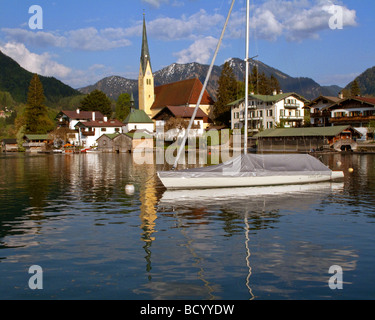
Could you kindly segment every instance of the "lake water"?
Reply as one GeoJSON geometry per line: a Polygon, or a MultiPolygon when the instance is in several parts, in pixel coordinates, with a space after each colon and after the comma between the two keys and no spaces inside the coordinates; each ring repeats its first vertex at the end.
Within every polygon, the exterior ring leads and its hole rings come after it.
{"type": "Polygon", "coordinates": [[[320,159],[333,169],[345,170],[345,180],[339,183],[298,186],[172,192],[164,190],[154,173],[164,166],[135,164],[130,154],[27,155],[21,154],[2,154],[0,158],[0,299],[128,299],[137,300],[170,299],[234,299],[238,300],[293,299],[375,299],[375,271],[375,155],[324,155],[320,159]],[[33,264],[41,267],[42,289],[31,290],[28,280],[35,275],[28,270],[33,264]],[[341,267],[343,282],[334,282],[340,289],[330,289],[329,282],[332,276],[340,279],[341,273],[328,273],[331,266],[341,267]],[[125,186],[130,183],[135,185],[135,194],[126,195],[125,186]]]}

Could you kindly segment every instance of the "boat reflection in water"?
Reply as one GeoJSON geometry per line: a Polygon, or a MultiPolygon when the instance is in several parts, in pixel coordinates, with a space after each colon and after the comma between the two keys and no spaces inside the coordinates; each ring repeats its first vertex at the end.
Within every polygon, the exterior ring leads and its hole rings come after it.
{"type": "Polygon", "coordinates": [[[221,211],[238,215],[243,222],[244,236],[244,261],[248,270],[245,282],[251,301],[256,297],[251,286],[252,265],[251,256],[251,237],[256,229],[261,228],[259,224],[274,224],[279,217],[277,213],[282,211],[286,212],[304,212],[311,207],[321,204],[326,199],[334,194],[338,194],[343,191],[344,186],[344,182],[331,183],[323,182],[311,184],[238,188],[223,188],[199,190],[169,190],[165,191],[158,204],[158,211],[165,212],[172,211],[178,214],[185,213],[190,210],[193,212],[207,212],[220,208],[221,211]]]}
{"type": "Polygon", "coordinates": [[[265,209],[286,209],[290,210],[297,209],[302,209],[311,204],[316,203],[322,198],[334,191],[338,191],[342,190],[344,186],[344,182],[323,182],[321,183],[294,185],[289,185],[258,187],[224,188],[210,189],[176,190],[166,190],[163,194],[158,204],[159,209],[164,210],[169,207],[176,209],[180,207],[199,207],[216,206],[220,205],[238,210],[238,207],[245,209],[255,209],[255,204],[261,202],[265,209]]]}

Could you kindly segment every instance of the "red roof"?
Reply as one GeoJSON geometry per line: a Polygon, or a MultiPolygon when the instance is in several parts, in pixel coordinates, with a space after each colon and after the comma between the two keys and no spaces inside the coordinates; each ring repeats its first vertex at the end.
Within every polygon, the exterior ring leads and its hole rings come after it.
{"type": "Polygon", "coordinates": [[[375,97],[356,97],[353,99],[355,99],[368,103],[375,105],[375,97]]]}
{"type": "MultiPolygon", "coordinates": [[[[195,108],[191,107],[181,106],[167,106],[157,113],[153,118],[153,119],[157,119],[164,113],[169,111],[174,117],[179,118],[191,118],[193,114],[195,108]]],[[[199,108],[195,117],[195,119],[202,119],[205,121],[203,122],[208,122],[208,115],[203,111],[199,108]]]]}
{"type": "MultiPolygon", "coordinates": [[[[176,82],[155,87],[155,100],[151,108],[151,109],[155,109],[164,107],[169,106],[177,106],[196,105],[203,86],[199,79],[195,78],[176,82]]],[[[205,91],[202,98],[201,105],[212,105],[215,103],[206,90],[205,91]]]]}
{"type": "Polygon", "coordinates": [[[92,116],[93,112],[95,113],[95,120],[103,120],[104,118],[104,116],[101,112],[97,111],[78,111],[80,112],[78,114],[76,110],[74,111],[70,111],[62,110],[61,112],[71,119],[80,120],[88,120],[86,121],[92,120],[92,116]]]}
{"type": "Polygon", "coordinates": [[[375,97],[368,97],[352,96],[354,97],[350,97],[343,100],[341,100],[328,107],[329,108],[340,107],[344,105],[349,104],[349,106],[352,101],[358,101],[360,102],[369,104],[375,107],[375,97]]]}
{"type": "Polygon", "coordinates": [[[110,119],[112,120],[102,121],[104,120],[99,120],[84,122],[80,122],[76,125],[80,124],[85,127],[122,127],[122,122],[116,119],[114,120],[110,119]]]}

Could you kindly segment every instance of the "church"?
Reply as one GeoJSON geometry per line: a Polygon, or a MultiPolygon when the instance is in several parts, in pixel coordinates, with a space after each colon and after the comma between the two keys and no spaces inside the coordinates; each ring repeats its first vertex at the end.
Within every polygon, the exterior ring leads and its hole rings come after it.
{"type": "MultiPolygon", "coordinates": [[[[179,118],[189,121],[191,116],[198,101],[203,86],[201,82],[198,78],[184,80],[155,87],[154,80],[154,76],[152,72],[151,61],[147,37],[145,17],[143,17],[143,29],[139,76],[138,81],[139,105],[139,110],[143,110],[154,122],[156,126],[156,130],[172,117],[179,118]]],[[[212,122],[210,118],[214,102],[209,93],[205,89],[194,123],[194,127],[198,129],[198,133],[202,134],[212,122]]]]}

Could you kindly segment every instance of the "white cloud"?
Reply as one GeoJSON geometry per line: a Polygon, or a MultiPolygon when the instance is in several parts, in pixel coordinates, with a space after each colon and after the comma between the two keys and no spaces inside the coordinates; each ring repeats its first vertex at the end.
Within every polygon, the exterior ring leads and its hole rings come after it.
{"type": "Polygon", "coordinates": [[[198,38],[204,35],[215,35],[221,28],[224,22],[224,17],[219,14],[209,14],[204,10],[202,9],[189,17],[184,15],[178,19],[176,18],[164,17],[158,18],[147,23],[148,34],[153,38],[167,41],[198,38]]]}
{"type": "Polygon", "coordinates": [[[59,47],[63,47],[67,45],[67,40],[65,37],[46,32],[41,31],[37,32],[31,32],[33,31],[17,28],[13,29],[9,28],[4,28],[0,30],[6,34],[6,38],[12,41],[20,43],[29,44],[35,46],[43,47],[52,46],[59,47]]]}
{"type": "Polygon", "coordinates": [[[68,46],[75,49],[90,51],[99,51],[128,46],[132,43],[128,40],[123,38],[124,32],[122,28],[117,29],[109,28],[98,31],[96,28],[91,27],[87,28],[69,31],[67,35],[68,42],[68,46]]]}
{"type": "MultiPolygon", "coordinates": [[[[283,36],[290,41],[300,41],[304,39],[318,39],[321,31],[330,30],[329,22],[334,14],[333,8],[341,8],[343,15],[343,28],[352,27],[357,25],[357,18],[355,10],[351,10],[337,1],[327,0],[266,0],[260,6],[251,6],[251,15],[250,24],[253,34],[259,39],[269,40],[273,41],[283,36]]],[[[245,11],[238,11],[233,13],[228,29],[228,34],[232,37],[244,37],[245,11]]]]}
{"type": "Polygon", "coordinates": [[[80,88],[92,84],[109,75],[113,74],[113,70],[109,67],[99,64],[95,64],[91,66],[86,70],[75,70],[65,66],[53,60],[55,57],[47,52],[41,54],[37,54],[29,51],[24,44],[11,42],[13,43],[0,44],[0,50],[5,54],[20,64],[20,66],[29,71],[44,76],[54,77],[71,86],[74,88],[80,88]]]}
{"type": "Polygon", "coordinates": [[[63,65],[58,63],[52,59],[53,57],[48,53],[38,54],[32,53],[26,48],[24,44],[11,42],[13,43],[7,43],[4,45],[0,45],[0,50],[6,55],[10,57],[16,61],[25,69],[31,72],[39,74],[45,76],[52,76],[58,78],[62,78],[66,77],[71,73],[71,69],[63,65]]]}
{"type": "Polygon", "coordinates": [[[149,4],[153,6],[158,8],[163,3],[167,3],[170,1],[168,0],[143,0],[141,1],[149,4]]]}
{"type": "Polygon", "coordinates": [[[196,62],[204,64],[207,64],[212,56],[212,54],[217,46],[218,40],[212,37],[205,37],[197,40],[188,48],[174,54],[172,54],[178,58],[177,63],[182,63],[196,62]]]}
{"type": "Polygon", "coordinates": [[[38,32],[17,28],[14,29],[6,28],[0,30],[5,33],[6,39],[10,42],[25,43],[23,44],[38,47],[46,47],[50,46],[55,47],[66,47],[80,50],[91,51],[103,51],[121,47],[129,46],[132,43],[127,39],[125,37],[127,33],[123,28],[109,28],[98,30],[93,27],[86,28],[68,31],[61,35],[49,32],[37,31],[38,32]]]}

